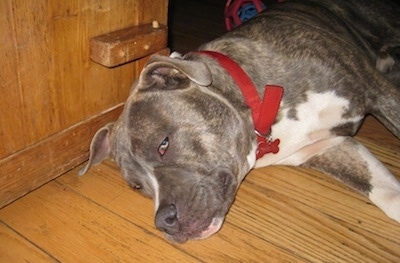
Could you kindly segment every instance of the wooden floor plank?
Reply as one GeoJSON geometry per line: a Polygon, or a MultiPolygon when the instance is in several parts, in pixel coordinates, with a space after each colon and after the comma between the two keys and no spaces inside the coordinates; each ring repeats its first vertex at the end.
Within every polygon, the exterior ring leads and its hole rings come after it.
{"type": "Polygon", "coordinates": [[[394,135],[387,130],[378,120],[371,116],[367,116],[361,128],[358,132],[356,137],[359,138],[365,139],[380,145],[397,153],[398,157],[400,150],[400,140],[396,139],[394,135]]]}
{"type": "Polygon", "coordinates": [[[14,263],[31,262],[38,262],[42,263],[49,262],[57,262],[56,260],[44,252],[28,241],[23,237],[8,227],[4,224],[0,222],[0,262],[10,262],[14,263]]]}
{"type": "MultiPolygon", "coordinates": [[[[56,180],[61,183],[66,187],[71,187],[78,192],[94,202],[101,203],[112,212],[137,225],[148,231],[143,235],[149,235],[151,239],[155,236],[163,237],[159,231],[154,228],[154,210],[152,200],[148,199],[133,191],[126,185],[119,173],[117,168],[110,161],[104,164],[96,167],[83,177],[78,177],[75,173],[70,173],[56,180]]],[[[258,262],[267,260],[273,262],[301,262],[294,256],[271,244],[256,236],[248,235],[248,232],[240,230],[246,226],[233,224],[227,224],[217,235],[206,240],[200,241],[193,241],[183,245],[174,245],[179,249],[191,255],[195,258],[203,260],[207,262],[236,262],[251,261],[258,262]],[[247,252],[252,250],[252,254],[247,252]]]]}
{"type": "MultiPolygon", "coordinates": [[[[271,168],[256,170],[249,174],[241,188],[245,195],[239,195],[232,209],[241,211],[237,213],[232,213],[228,216],[241,215],[233,221],[242,220],[248,222],[248,232],[262,236],[278,246],[283,246],[290,250],[290,253],[298,254],[313,262],[325,261],[332,262],[395,262],[400,256],[400,242],[398,238],[400,231],[399,224],[389,219],[377,208],[368,204],[366,198],[363,204],[358,196],[353,197],[351,190],[347,190],[343,187],[342,191],[335,191],[331,186],[315,188],[313,184],[302,180],[305,174],[294,169],[271,168]],[[359,210],[354,208],[361,204],[359,210]],[[373,224],[375,228],[369,228],[373,224]]],[[[324,180],[320,179],[320,184],[324,185],[324,180]]]]}
{"type": "Polygon", "coordinates": [[[137,261],[158,262],[165,259],[166,254],[172,258],[186,262],[194,259],[188,255],[175,248],[157,236],[147,234],[146,230],[139,227],[114,214],[82,196],[58,183],[53,181],[17,201],[12,205],[0,210],[0,220],[15,229],[28,240],[49,253],[60,262],[133,262],[137,261]]]}
{"type": "Polygon", "coordinates": [[[360,227],[368,231],[382,235],[391,240],[396,240],[400,233],[400,228],[398,223],[393,220],[388,218],[384,213],[367,199],[336,181],[316,172],[305,169],[282,167],[276,167],[272,168],[264,168],[253,171],[244,182],[250,184],[252,188],[257,189],[261,192],[270,192],[279,194],[287,198],[293,199],[334,218],[337,218],[344,222],[360,227]]]}

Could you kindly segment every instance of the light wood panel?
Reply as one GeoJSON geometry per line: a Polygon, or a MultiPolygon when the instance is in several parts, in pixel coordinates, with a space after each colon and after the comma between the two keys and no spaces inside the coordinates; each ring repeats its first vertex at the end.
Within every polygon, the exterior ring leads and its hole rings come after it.
{"type": "Polygon", "coordinates": [[[1,45],[3,58],[0,62],[0,97],[1,101],[0,106],[0,159],[6,155],[23,147],[26,143],[25,138],[22,134],[23,128],[22,112],[23,112],[20,88],[19,84],[20,80],[20,77],[16,70],[18,61],[17,58],[18,48],[15,44],[15,24],[11,15],[5,15],[11,13],[11,1],[0,1],[0,34],[3,40],[1,45]],[[17,135],[18,138],[13,138],[17,135]]]}
{"type": "Polygon", "coordinates": [[[1,16],[0,33],[4,39],[2,47],[5,58],[0,61],[0,75],[1,83],[0,96],[5,102],[0,106],[2,110],[0,132],[0,158],[20,150],[87,118],[107,109],[121,102],[126,98],[133,80],[137,75],[137,69],[134,63],[122,66],[111,70],[92,62],[89,57],[89,39],[95,36],[131,26],[150,23],[154,18],[162,24],[167,24],[167,0],[152,1],[138,0],[105,0],[95,1],[83,0],[63,1],[37,0],[19,1],[5,0],[0,3],[1,16]]]}
{"type": "MultiPolygon", "coordinates": [[[[100,114],[125,101],[134,79],[135,80],[148,57],[114,68],[107,68],[90,61],[89,41],[92,37],[131,26],[150,23],[156,19],[163,25],[167,25],[167,0],[150,1],[142,0],[102,0],[98,1],[82,0],[62,1],[40,0],[14,1],[0,1],[0,34],[3,38],[2,50],[4,59],[0,60],[0,207],[81,163],[87,155],[87,150],[92,133],[87,132],[111,120],[109,116],[99,117],[100,114]],[[97,121],[90,123],[89,118],[97,116],[97,121]],[[76,130],[78,123],[83,130],[76,130]]],[[[169,52],[164,41],[164,46],[158,47],[163,53],[169,52]]]]}

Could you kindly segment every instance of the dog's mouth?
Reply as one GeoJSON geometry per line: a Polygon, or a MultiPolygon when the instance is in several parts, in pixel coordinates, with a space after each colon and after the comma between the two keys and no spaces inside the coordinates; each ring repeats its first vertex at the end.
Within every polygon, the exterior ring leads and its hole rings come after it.
{"type": "Polygon", "coordinates": [[[188,230],[185,230],[171,234],[166,231],[161,229],[168,240],[179,243],[184,243],[188,241],[189,240],[198,240],[205,239],[211,236],[217,232],[218,232],[222,225],[224,220],[225,219],[220,217],[217,217],[213,218],[210,224],[204,229],[199,231],[194,229],[190,231],[190,226],[188,230]]]}
{"type": "MultiPolygon", "coordinates": [[[[196,240],[205,239],[213,235],[220,229],[222,225],[229,206],[228,202],[223,205],[205,201],[201,203],[196,202],[192,203],[180,202],[172,204],[163,204],[158,207],[155,217],[155,225],[158,230],[162,231],[168,240],[179,243],[184,243],[189,240],[196,240]]],[[[204,201],[205,198],[201,199],[204,201]]]]}
{"type": "Polygon", "coordinates": [[[219,168],[203,176],[194,177],[195,173],[185,173],[180,171],[172,171],[164,169],[169,172],[157,175],[161,178],[155,202],[156,209],[155,220],[155,225],[157,229],[163,232],[168,239],[179,243],[183,243],[189,240],[195,240],[208,238],[220,229],[227,213],[234,200],[237,187],[237,181],[232,172],[224,168],[219,168]],[[179,173],[179,177],[174,176],[179,173]],[[193,183],[193,179],[197,180],[193,183]]]}

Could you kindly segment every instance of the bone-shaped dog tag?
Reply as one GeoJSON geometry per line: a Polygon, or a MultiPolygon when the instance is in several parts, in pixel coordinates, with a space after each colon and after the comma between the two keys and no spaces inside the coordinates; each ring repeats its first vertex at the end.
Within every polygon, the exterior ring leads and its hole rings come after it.
{"type": "Polygon", "coordinates": [[[280,140],[278,139],[274,139],[276,140],[268,142],[264,145],[265,148],[265,152],[268,153],[273,153],[275,154],[279,152],[279,146],[280,140]]]}
{"type": "Polygon", "coordinates": [[[258,146],[257,157],[257,158],[261,158],[264,154],[271,153],[275,154],[279,152],[279,146],[280,140],[278,139],[276,139],[272,141],[259,142],[258,146]]]}

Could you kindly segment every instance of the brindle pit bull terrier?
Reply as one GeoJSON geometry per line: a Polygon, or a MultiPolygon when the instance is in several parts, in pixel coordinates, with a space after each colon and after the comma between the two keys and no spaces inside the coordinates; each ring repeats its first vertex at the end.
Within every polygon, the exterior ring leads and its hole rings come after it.
{"type": "Polygon", "coordinates": [[[303,0],[278,3],[236,29],[182,57],[167,57],[156,55],[151,58],[133,87],[120,118],[100,129],[93,138],[90,149],[90,159],[81,174],[108,157],[116,162],[129,185],[155,200],[155,225],[170,239],[177,242],[207,238],[219,230],[232,203],[240,183],[252,168],[273,165],[285,165],[309,167],[330,175],[368,197],[390,217],[400,223],[400,183],[370,152],[352,137],[356,133],[366,114],[372,114],[400,139],[400,8],[393,2],[377,0],[303,0]],[[274,84],[272,95],[265,96],[267,107],[260,101],[264,93],[271,90],[267,84],[274,84]],[[262,126],[263,133],[254,126],[265,118],[272,123],[262,126]],[[252,102],[253,97],[247,94],[254,92],[257,98],[252,102]],[[254,113],[260,109],[260,118],[254,113]],[[250,90],[253,84],[256,90],[250,90]]]}

